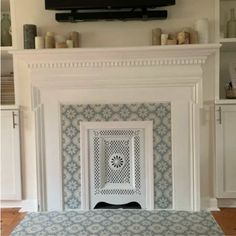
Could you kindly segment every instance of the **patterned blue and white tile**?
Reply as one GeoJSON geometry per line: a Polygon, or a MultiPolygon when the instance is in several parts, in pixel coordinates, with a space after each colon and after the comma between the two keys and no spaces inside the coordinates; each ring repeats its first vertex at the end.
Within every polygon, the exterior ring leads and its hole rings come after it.
{"type": "Polygon", "coordinates": [[[171,145],[171,108],[170,103],[139,103],[135,104],[94,104],[72,105],[61,105],[62,137],[62,146],[63,174],[64,178],[63,179],[64,205],[65,209],[80,209],[81,205],[81,187],[80,152],[80,132],[79,125],[81,121],[153,121],[154,163],[154,202],[155,208],[164,209],[172,208],[172,174],[171,145]]]}
{"type": "Polygon", "coordinates": [[[128,236],[126,235],[135,236],[150,236],[159,235],[166,236],[172,235],[174,236],[179,235],[183,236],[187,235],[198,236],[202,235],[217,236],[224,235],[222,231],[213,218],[210,212],[194,212],[172,211],[155,211],[118,209],[116,210],[108,210],[78,211],[52,212],[34,213],[29,213],[24,219],[16,228],[11,235],[14,236],[27,236],[32,235],[37,236],[48,235],[55,236],[60,235],[71,236],[80,235],[92,236],[90,235],[102,236],[106,235],[113,236],[128,236]]]}

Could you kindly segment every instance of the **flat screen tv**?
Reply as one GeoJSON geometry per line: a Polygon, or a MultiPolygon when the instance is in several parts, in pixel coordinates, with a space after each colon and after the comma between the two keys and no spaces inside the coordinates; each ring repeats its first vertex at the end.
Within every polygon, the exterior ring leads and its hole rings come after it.
{"type": "Polygon", "coordinates": [[[49,10],[71,10],[78,9],[76,10],[85,9],[112,9],[131,8],[149,8],[160,7],[164,6],[175,5],[175,0],[45,0],[45,8],[49,10]]]}

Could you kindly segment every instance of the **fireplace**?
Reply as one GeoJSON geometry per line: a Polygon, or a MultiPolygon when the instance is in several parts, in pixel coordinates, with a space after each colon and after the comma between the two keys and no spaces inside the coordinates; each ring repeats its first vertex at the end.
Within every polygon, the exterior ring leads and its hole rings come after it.
{"type": "MultiPolygon", "coordinates": [[[[15,67],[22,69],[16,71],[16,77],[21,77],[30,82],[32,91],[32,104],[35,121],[35,133],[37,161],[40,210],[87,209],[106,207],[108,203],[119,207],[125,204],[148,209],[200,210],[199,161],[199,112],[202,105],[202,83],[204,79],[204,66],[209,56],[218,50],[218,45],[211,45],[196,45],[153,47],[90,49],[42,50],[31,50],[14,52],[15,67]],[[140,171],[140,183],[134,172],[140,171]],[[144,162],[144,166],[137,164],[138,161],[144,162]],[[134,150],[135,146],[140,148],[139,152],[134,150]],[[145,125],[151,122],[152,126],[147,125],[147,133],[145,125]],[[96,172],[100,173],[95,177],[96,172]],[[146,148],[146,144],[151,146],[146,148]]],[[[21,134],[27,139],[27,133],[21,134]]]]}

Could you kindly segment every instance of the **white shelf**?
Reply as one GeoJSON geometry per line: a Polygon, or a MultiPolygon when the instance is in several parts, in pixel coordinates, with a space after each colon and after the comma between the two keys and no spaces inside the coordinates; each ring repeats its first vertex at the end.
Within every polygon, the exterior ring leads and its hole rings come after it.
{"type": "Polygon", "coordinates": [[[13,47],[11,46],[3,46],[5,47],[0,47],[1,53],[1,59],[7,59],[12,58],[12,56],[9,52],[13,50],[13,47]]]}
{"type": "Polygon", "coordinates": [[[230,43],[233,42],[231,43],[236,43],[236,38],[221,38],[220,41],[222,43],[230,43]]]}
{"type": "Polygon", "coordinates": [[[1,46],[0,48],[2,53],[8,52],[8,51],[13,49],[13,47],[11,46],[1,46]]]}
{"type": "Polygon", "coordinates": [[[19,108],[19,106],[15,105],[0,105],[0,110],[18,110],[19,108]]]}
{"type": "Polygon", "coordinates": [[[216,100],[215,103],[217,105],[229,105],[236,104],[236,99],[219,99],[221,100],[216,100]]]}
{"type": "Polygon", "coordinates": [[[222,43],[221,51],[225,52],[229,51],[233,52],[231,51],[236,51],[236,38],[221,38],[220,41],[221,45],[222,43]]]}

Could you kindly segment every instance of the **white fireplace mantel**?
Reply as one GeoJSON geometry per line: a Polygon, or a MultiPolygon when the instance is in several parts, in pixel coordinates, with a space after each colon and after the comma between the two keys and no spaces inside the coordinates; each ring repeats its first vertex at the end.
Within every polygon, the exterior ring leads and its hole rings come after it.
{"type": "MultiPolygon", "coordinates": [[[[125,87],[133,86],[137,87],[148,86],[152,87],[154,84],[176,86],[180,84],[191,84],[198,89],[194,99],[198,104],[202,102],[197,100],[201,97],[201,89],[197,88],[196,84],[201,85],[203,67],[208,57],[216,52],[219,48],[220,44],[197,44],[195,45],[187,45],[134,47],[116,48],[100,48],[56,49],[28,50],[14,50],[10,52],[14,55],[14,59],[15,63],[14,68],[15,74],[21,73],[22,68],[26,69],[28,73],[34,74],[31,78],[31,84],[35,87],[46,87],[51,86],[51,89],[62,88],[73,88],[77,86],[81,88],[125,87]],[[166,70],[167,66],[171,66],[171,70],[166,70]],[[65,81],[64,73],[68,75],[65,81]],[[145,81],[142,80],[145,76],[145,81]]],[[[16,104],[20,96],[18,78],[15,82],[16,104]]]]}
{"type": "Polygon", "coordinates": [[[24,59],[30,68],[35,69],[57,68],[61,68],[94,67],[104,67],[137,66],[154,66],[159,65],[182,64],[204,64],[208,56],[221,46],[218,44],[198,44],[194,45],[188,45],[160,46],[133,47],[115,48],[81,48],[63,49],[23,50],[19,50],[11,51],[11,53],[24,59]]]}
{"type": "MultiPolygon", "coordinates": [[[[17,105],[23,106],[26,112],[33,108],[36,127],[35,132],[40,207],[44,210],[62,210],[62,186],[60,132],[60,113],[59,104],[99,103],[171,102],[172,136],[173,190],[173,209],[200,210],[199,157],[199,110],[202,105],[202,82],[204,78],[204,66],[209,56],[217,52],[220,46],[219,44],[203,44],[201,45],[159,46],[116,48],[60,49],[26,50],[13,51],[16,86],[17,105]],[[28,101],[26,96],[30,89],[32,93],[32,105],[28,101]],[[22,87],[22,82],[28,92],[17,89],[22,87]]],[[[27,127],[22,127],[25,145],[27,150],[28,131],[27,127]]]]}

